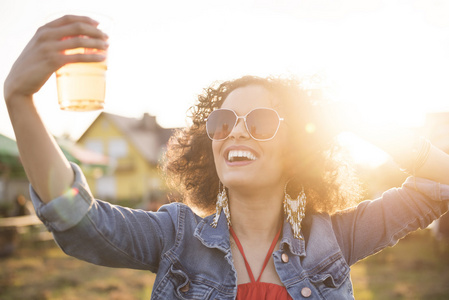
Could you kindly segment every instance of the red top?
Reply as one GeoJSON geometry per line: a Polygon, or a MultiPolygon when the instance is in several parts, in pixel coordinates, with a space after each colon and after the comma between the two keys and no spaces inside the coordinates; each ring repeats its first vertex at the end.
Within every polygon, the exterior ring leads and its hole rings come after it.
{"type": "Polygon", "coordinates": [[[244,253],[243,248],[231,226],[230,228],[230,232],[233,237],[244,260],[247,271],[250,278],[251,282],[243,284],[238,285],[237,290],[237,300],[265,300],[271,299],[288,300],[292,299],[285,288],[286,287],[271,283],[260,282],[260,279],[273,251],[281,232],[281,228],[277,233],[273,241],[265,259],[262,269],[257,281],[255,279],[251,269],[244,253]]]}

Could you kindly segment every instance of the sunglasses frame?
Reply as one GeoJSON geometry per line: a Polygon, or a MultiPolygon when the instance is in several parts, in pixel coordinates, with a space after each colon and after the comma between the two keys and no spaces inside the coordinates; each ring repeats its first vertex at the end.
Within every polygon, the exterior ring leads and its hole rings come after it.
{"type": "Polygon", "coordinates": [[[229,133],[225,138],[221,139],[215,139],[210,136],[208,131],[207,128],[208,127],[207,122],[209,118],[205,118],[206,124],[206,132],[209,138],[213,141],[221,141],[225,140],[229,137],[236,126],[237,126],[239,119],[243,119],[245,126],[246,129],[251,138],[257,141],[268,141],[274,138],[276,135],[280,127],[281,121],[284,121],[284,118],[280,117],[278,112],[275,110],[271,108],[262,107],[258,107],[253,109],[243,116],[238,116],[237,114],[234,110],[225,108],[220,108],[215,110],[211,112],[211,114],[216,111],[231,111],[235,116],[236,117],[235,122],[231,129],[229,133]],[[274,112],[277,116],[279,121],[276,129],[272,137],[271,137],[267,139],[259,139],[254,137],[251,133],[248,127],[247,120],[247,116],[254,111],[259,109],[268,110],[270,110],[274,112]]]}

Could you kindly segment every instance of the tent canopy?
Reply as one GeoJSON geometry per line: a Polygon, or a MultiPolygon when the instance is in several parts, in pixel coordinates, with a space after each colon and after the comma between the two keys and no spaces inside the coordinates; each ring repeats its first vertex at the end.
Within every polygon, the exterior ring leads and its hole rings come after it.
{"type": "Polygon", "coordinates": [[[5,136],[0,134],[0,170],[7,167],[15,169],[16,168],[21,168],[21,164],[17,145],[15,141],[5,136]]]}
{"type": "MultiPolygon", "coordinates": [[[[19,169],[22,170],[22,165],[20,160],[20,156],[16,141],[1,134],[0,135],[0,170],[7,168],[11,168],[13,170],[19,169]]],[[[75,163],[80,164],[80,160],[75,157],[67,147],[63,147],[59,146],[67,159],[75,163]]]]}
{"type": "Polygon", "coordinates": [[[13,157],[19,157],[19,151],[16,142],[12,139],[0,134],[0,157],[4,157],[8,156],[13,157]]]}

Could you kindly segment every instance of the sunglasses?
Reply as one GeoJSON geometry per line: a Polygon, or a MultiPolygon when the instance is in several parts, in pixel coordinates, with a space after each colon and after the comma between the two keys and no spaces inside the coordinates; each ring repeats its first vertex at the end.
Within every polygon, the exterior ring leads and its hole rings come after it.
{"type": "Polygon", "coordinates": [[[261,141],[268,141],[275,137],[280,126],[280,122],[284,120],[274,109],[268,108],[256,108],[247,113],[245,116],[238,116],[232,109],[219,109],[212,111],[208,118],[206,120],[206,130],[209,138],[214,141],[222,141],[229,137],[230,134],[237,124],[239,119],[243,119],[247,130],[249,134],[254,140],[261,141]]]}

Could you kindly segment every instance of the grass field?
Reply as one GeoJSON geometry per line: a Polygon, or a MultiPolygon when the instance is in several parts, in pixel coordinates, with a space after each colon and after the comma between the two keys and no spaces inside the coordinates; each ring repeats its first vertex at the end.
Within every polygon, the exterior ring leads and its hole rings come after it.
{"type": "MultiPolygon", "coordinates": [[[[27,299],[31,300],[46,299],[82,300],[99,299],[118,299],[122,300],[149,299],[154,275],[148,272],[124,269],[114,269],[96,266],[83,262],[67,256],[51,241],[41,242],[33,242],[22,240],[19,248],[12,257],[0,259],[0,299],[5,300],[27,299]]],[[[355,298],[359,300],[370,299],[449,299],[449,251],[438,255],[434,249],[434,240],[427,229],[410,235],[404,239],[395,247],[386,249],[382,252],[366,259],[353,266],[351,275],[354,286],[355,298]]]]}
{"type": "Polygon", "coordinates": [[[429,230],[424,230],[411,234],[402,240],[394,247],[385,249],[381,252],[357,263],[352,267],[351,277],[353,282],[355,298],[359,300],[384,299],[449,299],[449,251],[444,243],[436,243],[429,230]]]}

